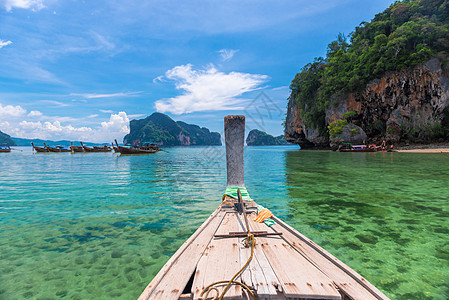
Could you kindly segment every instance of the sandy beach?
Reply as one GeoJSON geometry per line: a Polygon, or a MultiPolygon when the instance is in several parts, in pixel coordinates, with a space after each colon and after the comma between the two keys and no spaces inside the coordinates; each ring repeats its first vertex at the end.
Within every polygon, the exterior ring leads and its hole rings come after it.
{"type": "Polygon", "coordinates": [[[412,149],[396,150],[397,152],[412,153],[449,153],[449,148],[433,148],[431,149],[412,149]]]}
{"type": "Polygon", "coordinates": [[[402,147],[396,150],[397,152],[412,153],[449,153],[449,145],[446,143],[433,143],[435,144],[423,145],[413,145],[402,147]]]}

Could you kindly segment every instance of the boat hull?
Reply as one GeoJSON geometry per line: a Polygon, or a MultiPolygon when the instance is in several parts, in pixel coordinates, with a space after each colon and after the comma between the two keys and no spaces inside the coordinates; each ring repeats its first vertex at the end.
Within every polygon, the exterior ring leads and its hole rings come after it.
{"type": "Polygon", "coordinates": [[[71,150],[67,149],[61,149],[49,147],[47,147],[48,151],[54,153],[71,152],[71,150]]]}
{"type": "Polygon", "coordinates": [[[377,152],[377,150],[375,149],[365,149],[361,150],[347,149],[340,149],[339,152],[377,152]]]}
{"type": "Polygon", "coordinates": [[[34,150],[38,153],[45,153],[49,152],[46,147],[42,147],[36,146],[32,143],[31,143],[34,150]]]}
{"type": "MultiPolygon", "coordinates": [[[[218,294],[222,293],[225,285],[246,262],[250,261],[248,268],[244,269],[239,277],[250,289],[256,291],[257,299],[348,299],[385,300],[389,298],[355,271],[305,236],[275,216],[271,216],[275,224],[270,226],[255,221],[257,214],[257,204],[250,200],[242,203],[246,211],[238,213],[235,199],[226,195],[221,205],[178,250],[161,269],[140,295],[139,300],[162,299],[199,299],[208,286],[217,282],[225,282],[221,285],[215,285],[218,294]],[[247,229],[255,236],[254,255],[250,247],[243,247],[241,234],[248,234],[247,229]]],[[[225,299],[247,299],[242,288],[237,285],[233,285],[226,293],[225,299]]]]}
{"type": "Polygon", "coordinates": [[[149,154],[158,152],[160,150],[152,149],[142,149],[130,148],[119,146],[118,145],[117,150],[118,152],[122,154],[149,154]]]}
{"type": "Polygon", "coordinates": [[[110,148],[95,148],[83,146],[84,150],[84,152],[110,152],[113,150],[110,148]]]}

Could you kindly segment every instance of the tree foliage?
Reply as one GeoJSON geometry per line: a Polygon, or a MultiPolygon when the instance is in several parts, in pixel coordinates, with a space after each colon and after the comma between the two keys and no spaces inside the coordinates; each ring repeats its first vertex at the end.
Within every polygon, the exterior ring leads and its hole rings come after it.
{"type": "Polygon", "coordinates": [[[377,14],[371,22],[362,22],[348,38],[340,33],[335,40],[328,45],[326,58],[315,58],[313,62],[304,66],[291,83],[291,95],[296,101],[306,124],[321,129],[325,129],[325,110],[328,106],[332,98],[346,93],[357,92],[364,88],[369,81],[380,77],[389,71],[394,71],[415,66],[426,61],[432,57],[438,57],[447,67],[449,54],[449,0],[403,0],[394,3],[382,13],[377,14]]]}

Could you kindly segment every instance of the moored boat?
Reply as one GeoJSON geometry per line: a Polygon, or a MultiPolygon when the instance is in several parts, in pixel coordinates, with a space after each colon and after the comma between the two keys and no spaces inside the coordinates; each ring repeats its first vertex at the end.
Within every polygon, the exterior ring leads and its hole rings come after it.
{"type": "Polygon", "coordinates": [[[38,153],[40,153],[49,152],[49,151],[45,146],[43,147],[35,146],[33,142],[31,142],[31,144],[34,150],[38,153]]]}
{"type": "Polygon", "coordinates": [[[71,152],[72,150],[66,147],[60,146],[59,145],[54,147],[47,146],[45,142],[44,145],[49,152],[53,152],[57,153],[62,152],[71,152]]]}
{"type": "Polygon", "coordinates": [[[380,146],[376,146],[375,144],[369,145],[353,145],[350,143],[342,143],[342,144],[338,150],[340,152],[373,152],[388,151],[392,151],[393,149],[393,145],[389,145],[391,146],[389,148],[384,141],[380,146]]]}
{"type": "Polygon", "coordinates": [[[146,154],[155,153],[161,150],[159,148],[156,144],[150,143],[145,143],[144,145],[140,146],[133,146],[127,147],[123,146],[119,146],[117,140],[115,140],[117,151],[122,154],[146,154]]]}
{"type": "Polygon", "coordinates": [[[374,145],[374,147],[371,145],[353,145],[350,143],[343,143],[341,148],[338,149],[339,152],[377,152],[377,149],[374,145]]]}
{"type": "Polygon", "coordinates": [[[138,300],[157,299],[368,299],[388,299],[381,291],[352,269],[302,234],[272,214],[268,209],[260,207],[251,198],[245,187],[243,167],[244,134],[245,122],[244,116],[227,116],[225,120],[225,129],[227,172],[227,187],[220,205],[212,214],[166,263],[141,294],[138,300]]]}
{"type": "Polygon", "coordinates": [[[111,148],[106,145],[102,146],[103,147],[97,146],[89,147],[84,145],[82,142],[80,142],[85,152],[108,152],[112,151],[112,148],[111,148]]]}
{"type": "Polygon", "coordinates": [[[72,152],[77,153],[85,152],[83,147],[81,146],[75,146],[74,147],[73,142],[71,142],[71,148],[72,152]]]}
{"type": "Polygon", "coordinates": [[[11,152],[11,149],[9,145],[5,144],[4,144],[0,146],[0,153],[6,153],[11,152]]]}

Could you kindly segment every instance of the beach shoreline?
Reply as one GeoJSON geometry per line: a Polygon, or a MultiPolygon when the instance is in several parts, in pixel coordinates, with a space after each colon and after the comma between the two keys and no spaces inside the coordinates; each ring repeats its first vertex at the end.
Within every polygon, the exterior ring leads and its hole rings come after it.
{"type": "Polygon", "coordinates": [[[432,144],[422,145],[423,144],[415,145],[410,145],[399,147],[395,150],[396,152],[411,153],[449,153],[449,143],[434,143],[436,144],[432,144]]]}

